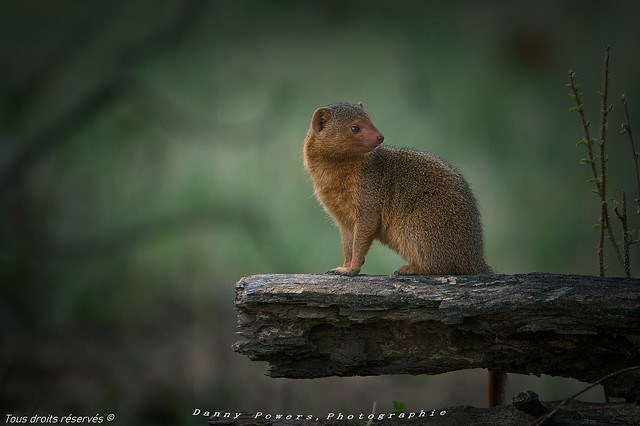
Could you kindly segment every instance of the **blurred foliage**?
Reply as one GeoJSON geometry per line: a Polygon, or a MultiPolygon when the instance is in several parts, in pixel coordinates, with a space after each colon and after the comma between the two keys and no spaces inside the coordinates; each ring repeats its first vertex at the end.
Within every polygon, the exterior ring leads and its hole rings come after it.
{"type": "MultiPolygon", "coordinates": [[[[301,161],[302,142],[314,107],[338,101],[363,101],[389,145],[417,147],[443,157],[463,172],[475,191],[483,214],[488,261],[497,271],[508,273],[535,271],[596,274],[598,200],[590,191],[588,171],[580,165],[580,128],[565,87],[568,68],[578,70],[589,111],[597,115],[600,68],[605,45],[612,45],[610,128],[617,129],[623,120],[619,94],[626,93],[634,123],[640,123],[640,58],[636,54],[638,5],[634,2],[484,2],[284,1],[40,1],[0,2],[0,54],[3,77],[0,82],[0,282],[0,399],[4,413],[114,413],[126,424],[203,424],[190,415],[194,408],[235,411],[304,410],[319,413],[345,403],[352,412],[368,410],[372,401],[404,400],[409,408],[437,408],[453,404],[483,404],[483,374],[456,373],[440,378],[331,379],[303,382],[263,378],[264,368],[230,351],[234,337],[233,285],[239,277],[259,273],[320,273],[341,263],[340,235],[315,200],[301,161]]],[[[633,190],[632,170],[626,138],[610,131],[610,194],[633,190]]],[[[385,248],[375,244],[362,272],[388,274],[402,261],[385,248]]],[[[637,277],[640,257],[635,246],[631,272],[637,277]]],[[[621,270],[609,258],[610,274],[619,275],[621,270]]]]}

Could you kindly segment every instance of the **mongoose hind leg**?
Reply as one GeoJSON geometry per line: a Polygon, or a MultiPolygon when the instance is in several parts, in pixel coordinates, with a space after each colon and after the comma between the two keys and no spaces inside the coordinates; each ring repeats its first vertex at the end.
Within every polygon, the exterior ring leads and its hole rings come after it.
{"type": "Polygon", "coordinates": [[[426,272],[421,268],[415,265],[408,264],[401,267],[393,273],[395,274],[393,275],[428,275],[428,273],[426,272]]]}

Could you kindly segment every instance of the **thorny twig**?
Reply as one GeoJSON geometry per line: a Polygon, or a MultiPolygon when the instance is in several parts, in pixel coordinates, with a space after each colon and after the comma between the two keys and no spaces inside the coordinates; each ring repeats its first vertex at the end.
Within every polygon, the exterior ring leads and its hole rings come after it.
{"type": "Polygon", "coordinates": [[[600,94],[602,98],[600,135],[600,159],[601,199],[601,208],[599,234],[599,242],[600,276],[604,276],[605,268],[603,259],[604,255],[604,241],[605,227],[610,229],[610,225],[608,219],[608,212],[606,194],[606,164],[607,160],[605,150],[607,122],[606,121],[608,108],[607,104],[608,90],[609,46],[607,46],[604,61],[602,81],[602,90],[600,94]]]}
{"type": "Polygon", "coordinates": [[[602,100],[600,131],[600,140],[591,138],[589,130],[590,122],[586,119],[579,89],[579,84],[575,82],[576,72],[569,70],[570,87],[572,91],[569,95],[575,100],[576,106],[571,109],[580,115],[585,138],[578,142],[587,146],[588,157],[582,161],[590,166],[593,178],[588,181],[595,183],[596,188],[595,193],[599,196],[601,203],[601,210],[599,226],[599,243],[598,248],[599,270],[600,277],[605,275],[604,253],[604,234],[606,229],[616,256],[621,265],[625,264],[610,221],[608,203],[606,196],[606,164],[607,160],[605,146],[606,140],[607,118],[608,112],[612,109],[612,105],[608,105],[609,57],[610,49],[607,45],[604,61],[602,87],[600,93],[602,100]],[[596,157],[593,151],[593,144],[600,144],[600,156],[596,157]],[[596,165],[596,161],[599,161],[600,173],[596,165]]]}
{"type": "Polygon", "coordinates": [[[608,106],[609,69],[610,47],[606,45],[602,76],[602,84],[600,94],[602,98],[602,105],[600,115],[600,154],[599,158],[600,166],[600,173],[601,209],[599,237],[599,243],[600,259],[602,259],[600,266],[600,275],[604,276],[605,269],[603,259],[604,253],[604,240],[605,228],[607,229],[615,251],[620,263],[623,263],[622,256],[620,255],[618,245],[615,239],[611,226],[608,208],[608,203],[606,191],[607,189],[606,184],[607,180],[606,165],[607,161],[606,150],[606,136],[608,124],[607,120],[608,114],[612,106],[608,106]]]}
{"type": "MultiPolygon", "coordinates": [[[[587,148],[588,157],[583,162],[589,165],[593,176],[591,180],[596,187],[596,192],[602,200],[602,187],[596,166],[596,161],[593,150],[593,144],[598,142],[591,138],[589,130],[590,125],[590,121],[586,119],[579,89],[579,85],[575,80],[577,73],[569,69],[569,76],[570,84],[568,85],[572,91],[571,97],[575,100],[576,106],[572,110],[577,112],[580,117],[582,125],[584,137],[579,143],[583,143],[587,148]]],[[[599,268],[600,276],[604,276],[604,261],[603,238],[604,227],[602,221],[603,217],[601,215],[600,222],[600,237],[598,249],[599,268]]]]}
{"type": "Polygon", "coordinates": [[[625,274],[628,279],[630,276],[630,263],[629,252],[631,244],[638,242],[633,240],[631,235],[628,229],[628,222],[626,204],[626,195],[624,190],[622,190],[622,201],[621,205],[614,208],[614,212],[620,221],[622,226],[623,245],[624,261],[623,266],[625,270],[625,274]],[[621,207],[621,212],[619,208],[619,207],[621,207]]]}
{"type": "MultiPolygon", "coordinates": [[[[640,242],[640,236],[634,239],[632,232],[628,228],[628,221],[626,205],[626,196],[624,190],[622,192],[622,205],[615,207],[614,211],[621,222],[623,235],[624,266],[626,276],[630,278],[630,264],[629,255],[630,245],[640,242]],[[621,212],[619,208],[621,207],[621,212]]],[[[636,213],[640,215],[640,173],[638,163],[638,159],[639,155],[635,148],[626,99],[626,97],[623,93],[622,98],[626,121],[622,125],[621,133],[627,133],[630,143],[632,151],[632,155],[636,174],[636,180],[638,188],[638,197],[635,199],[637,207],[636,213]]]]}
{"type": "Polygon", "coordinates": [[[622,125],[621,135],[623,133],[625,133],[628,135],[632,151],[632,155],[634,163],[636,175],[637,190],[638,190],[636,201],[637,209],[636,213],[640,215],[640,169],[638,164],[638,160],[640,155],[636,149],[634,143],[631,125],[626,97],[623,93],[622,95],[622,102],[624,107],[624,111],[626,120],[622,125]]]}

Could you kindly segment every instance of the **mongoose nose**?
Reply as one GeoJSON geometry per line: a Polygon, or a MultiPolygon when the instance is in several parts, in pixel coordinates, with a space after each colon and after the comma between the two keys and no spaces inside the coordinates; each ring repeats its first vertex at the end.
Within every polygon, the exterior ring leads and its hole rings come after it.
{"type": "Polygon", "coordinates": [[[376,137],[377,141],[380,143],[382,143],[384,140],[384,136],[382,134],[378,134],[376,137]]]}

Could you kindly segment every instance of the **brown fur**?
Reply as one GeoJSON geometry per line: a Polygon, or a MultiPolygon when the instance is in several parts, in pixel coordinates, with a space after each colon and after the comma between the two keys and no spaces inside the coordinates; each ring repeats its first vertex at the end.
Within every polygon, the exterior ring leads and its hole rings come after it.
{"type": "Polygon", "coordinates": [[[419,151],[379,146],[384,138],[376,128],[361,104],[339,103],[316,109],[304,145],[304,164],[312,178],[317,197],[339,226],[342,239],[344,258],[344,266],[333,269],[330,273],[352,276],[358,274],[373,240],[377,239],[400,254],[409,263],[395,272],[400,274],[453,275],[491,273],[484,259],[482,233],[479,213],[474,196],[463,177],[447,163],[433,156],[419,151]],[[357,132],[352,131],[352,126],[359,126],[357,132]]]}

